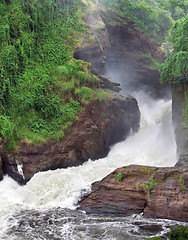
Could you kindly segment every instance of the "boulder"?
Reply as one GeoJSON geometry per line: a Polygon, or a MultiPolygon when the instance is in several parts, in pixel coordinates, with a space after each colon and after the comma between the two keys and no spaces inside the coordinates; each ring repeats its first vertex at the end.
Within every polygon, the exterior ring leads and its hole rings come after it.
{"type": "Polygon", "coordinates": [[[111,145],[126,138],[130,132],[134,132],[138,130],[139,126],[140,114],[136,99],[123,92],[118,93],[114,92],[109,100],[103,101],[96,101],[89,104],[78,116],[79,119],[73,123],[71,130],[60,142],[50,141],[45,142],[41,145],[37,146],[23,142],[16,153],[7,156],[3,158],[4,171],[7,173],[20,183],[25,183],[36,173],[40,171],[53,170],[59,168],[64,168],[81,164],[89,159],[93,159],[93,160],[105,157],[108,153],[111,145]]]}
{"type": "Polygon", "coordinates": [[[180,169],[182,168],[161,168],[133,165],[120,168],[110,174],[101,181],[93,184],[91,193],[79,202],[79,209],[86,211],[87,213],[102,214],[109,214],[122,215],[124,216],[132,214],[142,214],[146,217],[163,218],[184,221],[188,221],[188,168],[180,169]]]}

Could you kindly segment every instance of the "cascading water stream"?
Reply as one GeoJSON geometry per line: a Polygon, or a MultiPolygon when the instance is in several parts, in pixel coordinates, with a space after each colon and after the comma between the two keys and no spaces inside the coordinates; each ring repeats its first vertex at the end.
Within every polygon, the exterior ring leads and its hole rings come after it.
{"type": "Polygon", "coordinates": [[[7,176],[0,183],[0,210],[1,214],[0,221],[0,239],[10,240],[13,239],[19,240],[42,239],[67,239],[71,240],[76,239],[139,239],[141,232],[144,237],[154,235],[154,229],[163,236],[168,230],[169,222],[172,225],[176,223],[172,221],[160,221],[142,219],[135,220],[134,217],[130,218],[111,218],[86,216],[85,214],[75,210],[77,203],[81,196],[90,191],[91,183],[100,180],[116,168],[132,164],[136,164],[152,166],[173,166],[176,161],[176,147],[171,119],[171,100],[154,100],[142,92],[133,94],[138,100],[141,113],[142,114],[140,130],[126,140],[113,146],[107,157],[94,161],[89,161],[80,166],[38,173],[28,182],[26,186],[20,186],[7,176]],[[158,227],[149,230],[145,227],[153,224],[158,227]]]}

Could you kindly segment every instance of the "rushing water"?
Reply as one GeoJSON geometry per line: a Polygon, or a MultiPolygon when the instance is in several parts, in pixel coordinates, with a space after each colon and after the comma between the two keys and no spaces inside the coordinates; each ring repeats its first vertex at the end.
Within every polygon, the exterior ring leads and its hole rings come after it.
{"type": "Polygon", "coordinates": [[[135,93],[142,114],[141,121],[141,126],[139,131],[124,141],[112,146],[110,153],[106,158],[93,161],[88,161],[81,166],[38,173],[28,182],[26,186],[20,186],[10,178],[6,176],[0,184],[0,239],[5,240],[23,240],[46,239],[88,240],[109,239],[107,240],[124,239],[130,240],[139,239],[145,239],[150,236],[161,235],[165,240],[170,227],[177,224],[175,221],[146,219],[141,216],[121,217],[89,216],[82,212],[76,210],[78,200],[85,194],[90,191],[91,183],[101,179],[118,167],[133,164],[139,164],[151,166],[173,166],[176,161],[176,147],[171,120],[171,101],[167,100],[153,100],[145,94],[141,93],[135,93]]]}

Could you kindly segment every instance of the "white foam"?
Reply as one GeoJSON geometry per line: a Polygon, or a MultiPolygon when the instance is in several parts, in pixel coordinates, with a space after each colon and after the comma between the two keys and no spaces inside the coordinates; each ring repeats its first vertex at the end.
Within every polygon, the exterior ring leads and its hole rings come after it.
{"type": "Polygon", "coordinates": [[[46,209],[54,207],[61,207],[74,209],[83,192],[89,192],[90,190],[91,183],[100,180],[118,167],[120,167],[132,164],[138,164],[152,166],[173,166],[176,161],[176,147],[171,119],[171,101],[160,100],[156,101],[139,95],[137,97],[140,103],[140,109],[142,113],[141,129],[135,134],[124,141],[113,146],[108,156],[105,158],[94,161],[89,160],[81,166],[64,169],[59,169],[55,171],[50,171],[37,173],[27,184],[28,185],[22,187],[6,176],[0,184],[0,210],[1,214],[0,223],[0,229],[6,229],[6,220],[8,216],[21,209],[46,209]]]}

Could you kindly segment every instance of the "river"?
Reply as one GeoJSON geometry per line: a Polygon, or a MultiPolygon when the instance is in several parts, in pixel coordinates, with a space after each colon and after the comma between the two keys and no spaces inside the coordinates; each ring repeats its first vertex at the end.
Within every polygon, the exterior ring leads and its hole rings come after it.
{"type": "Polygon", "coordinates": [[[0,239],[5,240],[34,240],[38,239],[53,240],[95,240],[101,239],[114,240],[132,240],[137,239],[141,240],[151,236],[161,235],[165,240],[170,227],[179,224],[175,221],[147,219],[139,215],[134,215],[130,217],[112,217],[87,215],[83,212],[76,210],[78,201],[82,196],[90,191],[91,183],[100,180],[115,169],[119,167],[134,164],[138,164],[152,166],[173,166],[176,162],[176,147],[171,118],[171,100],[158,99],[153,100],[150,96],[143,92],[132,93],[137,98],[141,114],[141,124],[140,129],[136,134],[130,135],[126,140],[114,145],[106,158],[86,162],[81,166],[38,173],[24,186],[20,186],[13,180],[6,175],[0,185],[0,239]]]}
{"type": "Polygon", "coordinates": [[[79,201],[83,195],[90,192],[92,183],[101,179],[117,168],[128,165],[133,164],[164,167],[173,166],[176,162],[176,146],[171,117],[171,99],[168,97],[163,97],[153,98],[156,94],[157,89],[146,86],[142,86],[138,88],[140,79],[134,74],[134,65],[126,68],[124,62],[118,61],[120,55],[122,55],[122,47],[113,50],[107,60],[106,71],[106,75],[121,83],[121,87],[129,92],[137,99],[141,115],[140,130],[135,134],[131,134],[126,140],[112,146],[108,156],[105,158],[94,161],[89,160],[80,166],[38,173],[24,186],[20,186],[13,180],[7,176],[0,183],[0,240],[7,240],[79,240],[143,240],[149,237],[158,235],[166,239],[170,226],[175,226],[180,223],[175,221],[165,220],[146,219],[140,215],[135,215],[127,217],[87,215],[83,212],[76,210],[79,201]]]}

